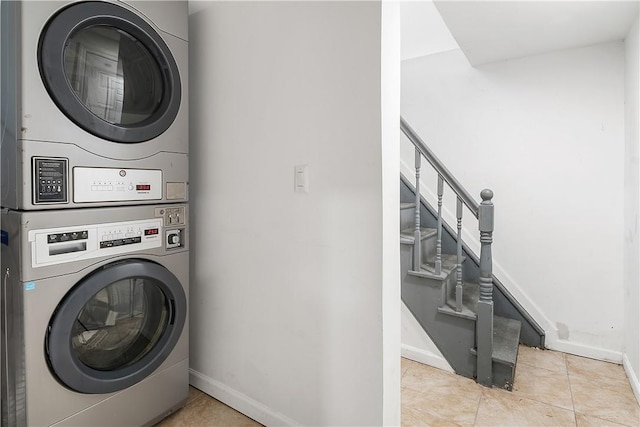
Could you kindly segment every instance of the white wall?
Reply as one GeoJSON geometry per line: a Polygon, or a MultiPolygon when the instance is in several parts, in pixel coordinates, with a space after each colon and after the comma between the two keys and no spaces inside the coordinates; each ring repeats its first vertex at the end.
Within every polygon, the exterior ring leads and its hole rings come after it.
{"type": "Polygon", "coordinates": [[[432,0],[422,0],[418,1],[413,0],[399,2],[401,14],[401,59],[404,60],[458,48],[457,44],[435,6],[432,0]]]}
{"type": "Polygon", "coordinates": [[[191,190],[193,267],[191,293],[191,383],[266,425],[378,425],[399,423],[399,335],[400,331],[398,249],[382,249],[387,240],[398,242],[398,73],[388,61],[399,56],[392,39],[397,31],[381,31],[381,21],[394,23],[393,15],[383,16],[381,2],[210,2],[194,5],[190,19],[190,63],[192,162],[191,190]],[[309,193],[294,193],[294,165],[309,165],[309,193]],[[382,106],[382,96],[388,103],[395,96],[395,108],[382,106]],[[390,167],[393,181],[382,171],[390,167]],[[394,298],[395,309],[391,308],[387,297],[394,298]],[[391,204],[394,212],[382,207],[391,204]]]}
{"type": "Polygon", "coordinates": [[[640,77],[639,66],[640,61],[639,28],[637,19],[625,41],[626,52],[625,63],[625,176],[624,187],[625,191],[624,228],[624,287],[625,309],[625,368],[637,398],[640,402],[640,248],[640,237],[639,233],[640,221],[640,185],[639,162],[640,152],[639,119],[640,115],[639,102],[639,81],[640,77]]]}
{"type": "MultiPolygon", "coordinates": [[[[494,272],[523,305],[545,328],[549,347],[597,358],[621,361],[624,337],[622,262],[624,139],[624,45],[620,41],[578,49],[572,49],[471,68],[460,50],[404,61],[402,65],[402,114],[472,194],[478,195],[483,187],[495,190],[496,228],[494,235],[494,272]]],[[[477,223],[468,222],[472,235],[477,236],[477,223]]],[[[413,160],[410,153],[403,161],[409,166],[413,160]]]]}

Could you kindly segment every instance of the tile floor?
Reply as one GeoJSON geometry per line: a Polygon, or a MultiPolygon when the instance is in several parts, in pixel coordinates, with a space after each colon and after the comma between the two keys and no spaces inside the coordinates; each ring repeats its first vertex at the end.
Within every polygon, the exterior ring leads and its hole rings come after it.
{"type": "MultiPolygon", "coordinates": [[[[551,351],[544,351],[521,346],[519,351],[517,372],[513,392],[482,387],[471,380],[402,358],[402,372],[401,389],[403,426],[573,426],[580,427],[603,426],[640,426],[640,409],[621,366],[551,351]]],[[[198,390],[191,388],[189,400],[185,407],[160,423],[160,427],[189,426],[259,426],[261,425],[198,390]]]]}
{"type": "Polygon", "coordinates": [[[262,425],[260,424],[195,388],[190,386],[188,401],[184,407],[159,423],[156,427],[199,427],[220,426],[229,427],[233,426],[246,427],[258,427],[262,425]]]}

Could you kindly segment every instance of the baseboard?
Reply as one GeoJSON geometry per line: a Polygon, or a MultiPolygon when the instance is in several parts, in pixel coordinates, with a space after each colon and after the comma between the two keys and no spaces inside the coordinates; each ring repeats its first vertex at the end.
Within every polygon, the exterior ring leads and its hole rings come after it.
{"type": "Polygon", "coordinates": [[[302,424],[283,415],[272,410],[263,404],[228,386],[216,380],[194,370],[190,368],[189,373],[189,381],[191,385],[208,394],[218,400],[262,424],[269,426],[273,425],[284,426],[300,426],[302,424]]]}
{"type": "Polygon", "coordinates": [[[636,372],[634,371],[630,361],[626,353],[623,356],[623,365],[633,391],[637,401],[640,405],[640,378],[636,372]]]}
{"type": "Polygon", "coordinates": [[[623,353],[606,349],[568,341],[559,339],[547,343],[547,348],[578,356],[621,364],[623,363],[623,353]]]}
{"type": "Polygon", "coordinates": [[[401,353],[402,357],[424,364],[441,369],[448,372],[454,372],[454,371],[448,362],[443,358],[431,352],[421,349],[403,344],[401,346],[401,353]]]}

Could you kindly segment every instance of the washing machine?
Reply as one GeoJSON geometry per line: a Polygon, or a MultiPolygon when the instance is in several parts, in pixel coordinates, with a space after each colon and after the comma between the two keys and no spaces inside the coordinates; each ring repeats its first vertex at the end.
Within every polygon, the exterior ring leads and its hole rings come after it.
{"type": "Polygon", "coordinates": [[[165,205],[71,210],[56,213],[54,222],[50,211],[12,211],[4,208],[1,215],[2,295],[0,325],[1,338],[2,426],[129,426],[152,425],[185,404],[188,394],[188,325],[187,316],[189,248],[189,231],[187,205],[169,204],[165,205]]]}
{"type": "Polygon", "coordinates": [[[2,206],[18,210],[38,210],[102,206],[177,203],[188,201],[188,1],[32,1],[1,1],[2,91],[1,131],[2,137],[2,206]]]}

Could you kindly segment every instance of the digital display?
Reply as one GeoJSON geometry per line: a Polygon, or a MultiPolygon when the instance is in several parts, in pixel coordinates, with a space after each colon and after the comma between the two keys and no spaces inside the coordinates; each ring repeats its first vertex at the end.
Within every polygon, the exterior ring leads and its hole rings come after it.
{"type": "Polygon", "coordinates": [[[136,186],[136,190],[139,191],[150,191],[151,189],[151,185],[149,184],[137,184],[136,186]]]}
{"type": "Polygon", "coordinates": [[[144,235],[147,236],[157,235],[159,233],[159,229],[157,228],[151,228],[153,229],[148,229],[144,230],[144,235]]]}

